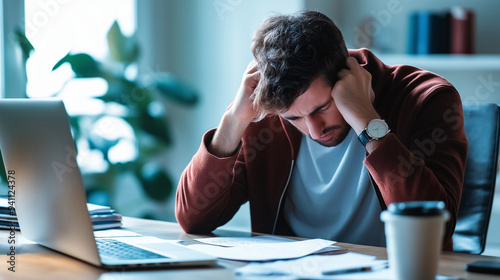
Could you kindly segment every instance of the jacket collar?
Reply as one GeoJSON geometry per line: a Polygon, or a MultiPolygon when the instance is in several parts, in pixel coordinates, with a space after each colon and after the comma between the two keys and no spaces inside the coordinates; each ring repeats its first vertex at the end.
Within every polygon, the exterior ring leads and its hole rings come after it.
{"type": "Polygon", "coordinates": [[[289,142],[292,154],[292,159],[296,159],[299,150],[302,137],[303,134],[293,125],[288,121],[279,116],[280,121],[289,142]]]}

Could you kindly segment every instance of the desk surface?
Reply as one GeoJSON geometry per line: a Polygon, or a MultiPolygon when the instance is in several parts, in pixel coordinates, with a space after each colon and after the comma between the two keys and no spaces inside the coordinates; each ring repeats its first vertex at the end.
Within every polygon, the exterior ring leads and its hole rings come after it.
{"type": "MultiPolygon", "coordinates": [[[[16,231],[16,272],[8,271],[7,257],[8,247],[7,240],[9,232],[5,230],[0,230],[0,279],[90,279],[94,280],[145,279],[202,279],[233,279],[233,269],[246,263],[219,259],[217,267],[180,268],[163,270],[120,272],[111,272],[103,270],[32,243],[25,240],[20,233],[16,231]]],[[[176,239],[189,240],[205,236],[185,234],[178,224],[173,223],[132,218],[124,218],[124,228],[145,235],[150,235],[166,239],[176,239]]],[[[500,261],[500,258],[446,252],[441,255],[439,273],[443,275],[450,275],[459,276],[464,279],[499,279],[499,276],[466,272],[464,268],[465,264],[477,260],[491,260],[500,261]]],[[[349,251],[377,256],[380,259],[387,259],[386,248],[339,243],[338,246],[347,247],[349,251]]],[[[241,236],[250,236],[250,233],[220,230],[215,230],[212,236],[224,236],[228,237],[241,236]]]]}

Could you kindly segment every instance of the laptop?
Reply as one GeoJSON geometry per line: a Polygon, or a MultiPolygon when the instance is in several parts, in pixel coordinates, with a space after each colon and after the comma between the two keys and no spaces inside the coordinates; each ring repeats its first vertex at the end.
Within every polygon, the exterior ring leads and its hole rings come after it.
{"type": "Polygon", "coordinates": [[[61,100],[11,99],[0,99],[0,148],[8,174],[14,178],[15,206],[21,231],[24,237],[46,247],[102,268],[115,269],[181,266],[215,265],[216,258],[188,248],[175,242],[154,238],[149,242],[143,237],[95,238],[92,224],[86,204],[87,200],[81,173],[76,161],[76,147],[71,133],[68,115],[61,100]],[[117,247],[125,247],[118,251],[117,247]]]}

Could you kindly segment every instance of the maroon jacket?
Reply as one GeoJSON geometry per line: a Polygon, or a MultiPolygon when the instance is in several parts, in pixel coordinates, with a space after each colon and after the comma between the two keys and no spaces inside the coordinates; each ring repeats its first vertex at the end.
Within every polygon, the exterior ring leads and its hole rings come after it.
{"type": "MultiPolygon", "coordinates": [[[[371,175],[382,209],[390,203],[413,200],[443,200],[450,213],[450,219],[446,227],[444,250],[452,250],[452,235],[454,231],[461,196],[468,143],[464,132],[461,100],[455,88],[443,78],[433,73],[405,65],[387,66],[366,49],[348,51],[372,76],[372,86],[375,93],[374,107],[381,117],[386,120],[391,130],[384,140],[364,161],[371,175]]],[[[229,221],[244,202],[250,201],[252,231],[275,234],[284,234],[287,227],[282,216],[283,203],[286,189],[300,145],[302,134],[292,125],[278,116],[271,116],[257,123],[252,123],[246,130],[240,147],[232,157],[218,158],[206,150],[216,130],[210,130],[204,135],[200,148],[181,176],[176,197],[176,218],[185,231],[194,233],[210,232],[229,221]]]]}

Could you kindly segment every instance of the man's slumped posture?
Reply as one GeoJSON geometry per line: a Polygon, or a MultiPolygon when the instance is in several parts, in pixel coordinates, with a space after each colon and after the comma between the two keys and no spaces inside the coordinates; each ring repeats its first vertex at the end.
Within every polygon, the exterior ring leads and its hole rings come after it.
{"type": "Polygon", "coordinates": [[[460,201],[468,146],[464,131],[461,100],[455,88],[443,78],[427,71],[404,65],[387,66],[367,49],[347,50],[341,32],[329,18],[319,12],[302,12],[294,15],[272,17],[263,22],[254,35],[252,46],[254,58],[244,73],[242,83],[233,102],[223,116],[218,128],[209,131],[204,135],[200,148],[184,171],[177,190],[176,205],[177,220],[186,232],[209,232],[229,221],[244,202],[250,201],[252,231],[265,233],[293,235],[312,238],[316,237],[351,243],[385,246],[385,236],[380,214],[390,203],[414,200],[443,200],[451,217],[446,227],[444,250],[452,250],[452,237],[460,201]]]}

